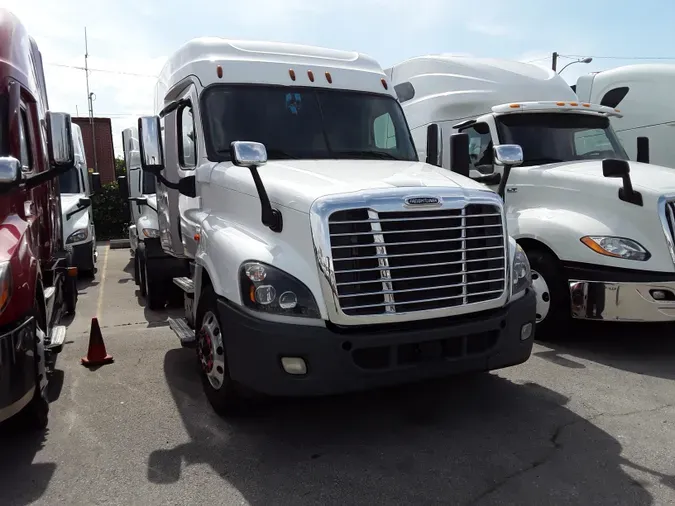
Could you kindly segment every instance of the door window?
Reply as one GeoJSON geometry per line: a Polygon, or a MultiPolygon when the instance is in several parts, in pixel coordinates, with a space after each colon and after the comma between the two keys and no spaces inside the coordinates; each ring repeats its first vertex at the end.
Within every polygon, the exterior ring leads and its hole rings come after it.
{"type": "Polygon", "coordinates": [[[483,174],[489,174],[494,171],[493,148],[493,144],[490,133],[489,126],[485,123],[477,123],[471,127],[465,130],[469,137],[470,168],[477,170],[483,174]]]}
{"type": "Polygon", "coordinates": [[[179,160],[180,164],[183,168],[192,168],[196,167],[196,141],[193,116],[191,105],[186,105],[179,110],[178,115],[179,160]]]}
{"type": "Polygon", "coordinates": [[[20,116],[20,160],[23,172],[30,172],[32,169],[32,156],[30,142],[28,121],[27,118],[26,111],[22,109],[20,116]]]}

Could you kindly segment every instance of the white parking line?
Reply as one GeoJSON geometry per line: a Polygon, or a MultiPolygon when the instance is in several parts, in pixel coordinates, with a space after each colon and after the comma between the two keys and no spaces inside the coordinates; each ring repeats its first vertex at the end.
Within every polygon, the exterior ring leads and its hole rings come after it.
{"type": "Polygon", "coordinates": [[[103,259],[103,264],[100,275],[99,294],[98,298],[96,315],[99,320],[101,315],[103,301],[105,280],[106,278],[107,265],[108,259],[109,245],[106,245],[104,252],[103,259]]]}

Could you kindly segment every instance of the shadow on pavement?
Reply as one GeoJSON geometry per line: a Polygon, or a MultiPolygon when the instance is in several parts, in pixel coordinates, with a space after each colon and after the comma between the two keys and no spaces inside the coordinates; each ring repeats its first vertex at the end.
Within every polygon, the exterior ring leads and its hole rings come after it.
{"type": "Polygon", "coordinates": [[[575,322],[568,339],[551,342],[542,340],[542,344],[553,350],[534,354],[564,367],[584,368],[582,364],[561,356],[566,355],[580,358],[618,369],[638,374],[668,379],[675,379],[675,338],[675,325],[669,324],[594,322],[575,322]]]}
{"type": "MultiPolygon", "coordinates": [[[[491,373],[424,383],[391,389],[327,398],[268,401],[247,417],[225,421],[214,414],[203,395],[194,350],[172,349],[166,354],[164,364],[166,379],[191,441],[168,450],[155,450],[148,458],[148,480],[157,484],[177,482],[188,465],[206,463],[226,481],[234,485],[251,505],[288,504],[462,504],[628,504],[632,506],[652,504],[652,496],[620,466],[636,467],[622,457],[620,442],[565,407],[568,398],[534,383],[519,385],[491,373]]],[[[672,483],[672,478],[661,476],[663,483],[672,483]]]]}

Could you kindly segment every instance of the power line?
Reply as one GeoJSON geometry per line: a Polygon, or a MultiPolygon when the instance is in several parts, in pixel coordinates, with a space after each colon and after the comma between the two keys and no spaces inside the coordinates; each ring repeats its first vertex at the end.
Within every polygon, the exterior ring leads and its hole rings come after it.
{"type": "Polygon", "coordinates": [[[107,73],[140,77],[157,78],[156,75],[145,74],[135,73],[105,69],[86,68],[81,66],[53,63],[47,62],[44,64],[48,65],[58,67],[74,69],[83,71],[98,72],[107,73]]]}
{"type": "Polygon", "coordinates": [[[628,60],[675,60],[675,56],[673,57],[651,56],[604,56],[582,55],[559,55],[560,57],[573,58],[582,58],[605,59],[628,60]]]}

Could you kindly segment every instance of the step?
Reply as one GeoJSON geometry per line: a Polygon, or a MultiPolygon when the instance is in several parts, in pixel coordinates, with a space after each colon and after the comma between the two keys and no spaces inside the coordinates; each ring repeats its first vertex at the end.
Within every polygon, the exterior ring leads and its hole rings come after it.
{"type": "Polygon", "coordinates": [[[51,303],[53,298],[54,297],[56,292],[56,288],[52,286],[51,286],[44,288],[44,294],[45,300],[47,304],[51,303]]]}
{"type": "Polygon", "coordinates": [[[192,279],[187,277],[177,277],[173,278],[173,282],[187,294],[194,294],[194,283],[192,279]]]}
{"type": "Polygon", "coordinates": [[[56,354],[61,352],[66,338],[67,331],[65,325],[58,325],[53,327],[46,349],[52,353],[56,354]]]}
{"type": "Polygon", "coordinates": [[[195,332],[189,327],[185,318],[173,318],[169,317],[168,320],[169,326],[174,332],[180,340],[182,346],[189,348],[195,347],[196,343],[195,332]]]}

